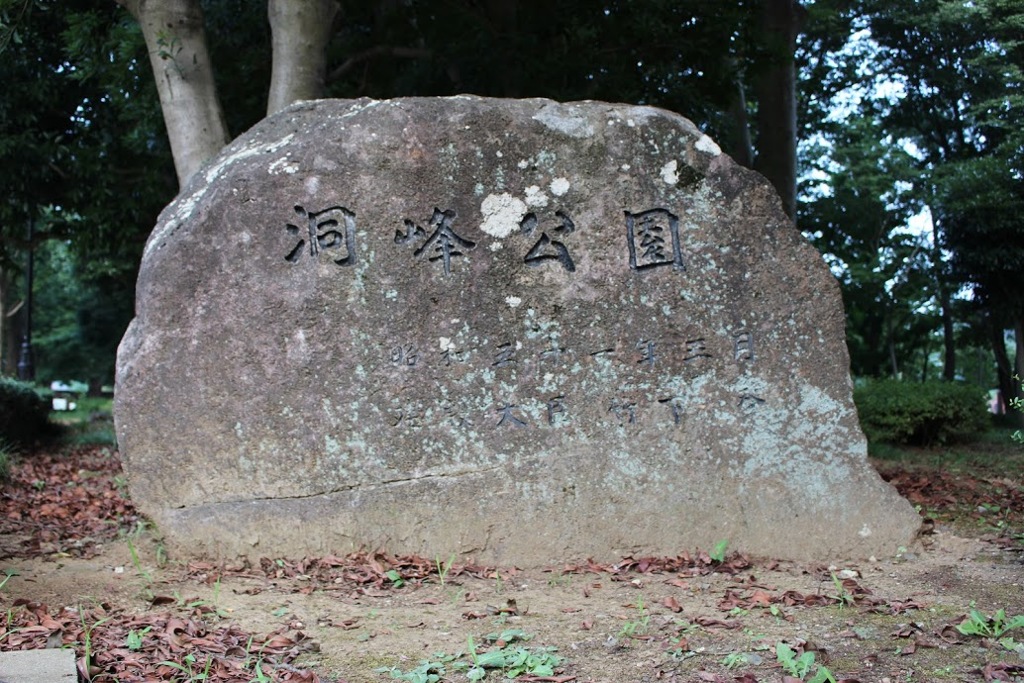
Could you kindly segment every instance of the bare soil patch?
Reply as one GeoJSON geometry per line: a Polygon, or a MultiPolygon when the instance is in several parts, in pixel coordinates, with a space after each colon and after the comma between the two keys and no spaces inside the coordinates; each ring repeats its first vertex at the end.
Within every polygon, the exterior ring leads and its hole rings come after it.
{"type": "Polygon", "coordinates": [[[964,635],[957,628],[973,609],[985,617],[1024,614],[1024,491],[1020,451],[1000,443],[981,443],[960,459],[934,451],[911,453],[909,461],[877,463],[879,470],[919,507],[927,521],[920,541],[896,556],[830,566],[806,565],[729,553],[719,562],[695,548],[672,558],[626,558],[609,565],[568,558],[563,566],[538,569],[476,566],[470,558],[395,557],[382,551],[323,558],[265,558],[257,567],[164,558],[158,534],[144,524],[126,498],[116,452],[95,448],[23,457],[2,492],[4,512],[0,525],[0,568],[10,574],[0,593],[7,623],[0,625],[0,650],[74,647],[82,680],[345,681],[465,681],[482,672],[488,680],[504,680],[515,651],[560,659],[550,668],[519,675],[526,681],[791,681],[775,656],[778,642],[816,657],[806,681],[822,666],[845,682],[1024,680],[1024,628],[1007,631],[1001,639],[964,635]],[[472,669],[503,660],[505,667],[472,669]]]}

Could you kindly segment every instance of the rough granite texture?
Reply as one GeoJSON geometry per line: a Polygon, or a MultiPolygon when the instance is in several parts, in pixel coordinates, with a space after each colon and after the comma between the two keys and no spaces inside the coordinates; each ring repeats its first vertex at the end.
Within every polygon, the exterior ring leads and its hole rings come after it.
{"type": "Polygon", "coordinates": [[[913,540],[919,516],[870,466],[852,398],[840,292],[825,263],[788,220],[765,179],[737,165],[687,119],[645,106],[462,97],[302,102],[258,124],[200,171],[161,216],[145,250],[137,291],[137,314],[119,349],[115,414],[118,439],[133,499],[179,551],[224,557],[327,554],[369,547],[443,557],[455,552],[489,563],[535,565],[587,557],[614,559],[629,553],[673,554],[728,539],[730,547],[758,555],[810,560],[888,554],[913,540]]]}

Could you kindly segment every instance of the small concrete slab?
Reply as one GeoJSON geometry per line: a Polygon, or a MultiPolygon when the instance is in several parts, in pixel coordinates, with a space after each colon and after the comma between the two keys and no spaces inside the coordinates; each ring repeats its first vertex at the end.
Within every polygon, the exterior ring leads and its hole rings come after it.
{"type": "Polygon", "coordinates": [[[0,652],[0,683],[72,683],[78,680],[75,662],[75,652],[70,649],[43,649],[22,651],[0,652]]]}

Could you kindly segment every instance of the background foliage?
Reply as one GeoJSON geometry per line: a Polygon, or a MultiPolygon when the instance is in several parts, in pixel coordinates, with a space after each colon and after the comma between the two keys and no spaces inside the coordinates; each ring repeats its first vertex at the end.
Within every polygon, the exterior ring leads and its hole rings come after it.
{"type": "Polygon", "coordinates": [[[30,383],[21,382],[8,377],[0,377],[0,451],[6,453],[10,449],[32,444],[36,438],[50,431],[51,427],[48,423],[49,403],[38,394],[30,383]]]}
{"type": "MultiPolygon", "coordinates": [[[[329,50],[327,94],[342,98],[473,93],[481,95],[622,101],[663,106],[690,118],[739,160],[757,168],[759,151],[773,141],[762,85],[775,67],[796,63],[800,181],[796,223],[820,250],[843,286],[852,372],[857,376],[963,380],[1017,394],[1011,374],[1024,372],[1024,359],[1010,341],[1024,335],[1024,222],[1024,131],[1024,8],[1015,0],[818,0],[791,5],[800,27],[795,52],[764,30],[768,0],[668,0],[537,3],[502,1],[342,0],[329,50]]],[[[176,193],[176,180],[141,32],[127,12],[115,5],[82,0],[0,0],[0,187],[0,283],[5,371],[13,372],[24,306],[23,267],[27,248],[37,248],[36,331],[39,379],[76,377],[98,384],[111,381],[114,348],[131,314],[131,296],[142,245],[160,210],[176,193]],[[31,221],[37,234],[31,246],[25,237],[31,221]]],[[[270,74],[270,33],[265,13],[240,0],[204,0],[203,7],[217,83],[232,136],[242,132],[263,117],[270,74]]]]}
{"type": "Polygon", "coordinates": [[[983,393],[977,386],[933,380],[920,383],[910,383],[889,378],[870,381],[855,389],[854,396],[861,424],[869,441],[900,445],[929,446],[967,440],[985,431],[991,425],[983,393]]]}

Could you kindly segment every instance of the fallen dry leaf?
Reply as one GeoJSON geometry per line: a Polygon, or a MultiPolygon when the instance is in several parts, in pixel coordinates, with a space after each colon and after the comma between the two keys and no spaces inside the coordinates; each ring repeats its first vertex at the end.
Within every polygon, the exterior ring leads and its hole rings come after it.
{"type": "Polygon", "coordinates": [[[682,612],[683,608],[678,601],[674,596],[668,596],[662,600],[661,604],[673,612],[676,613],[682,612]]]}

